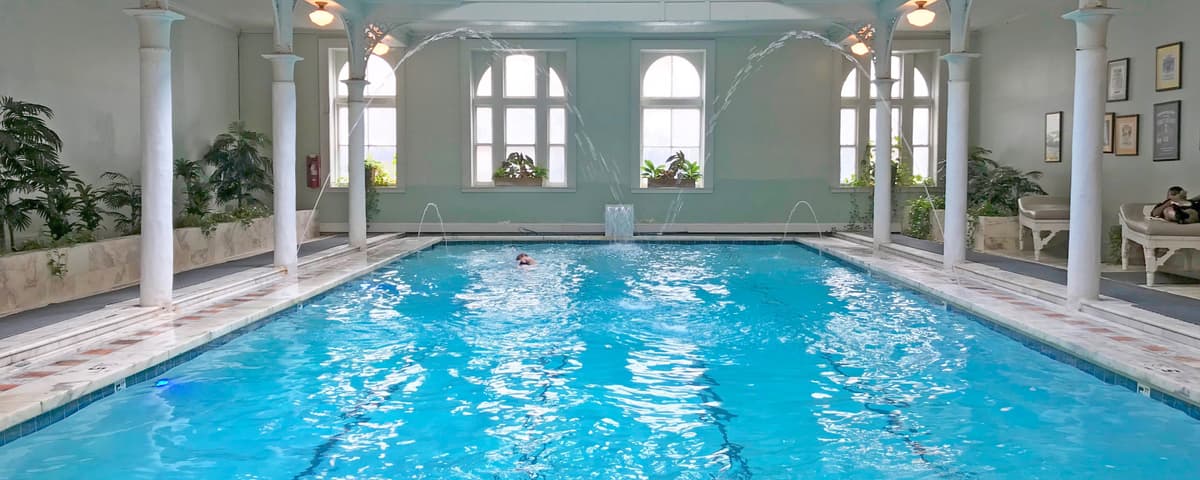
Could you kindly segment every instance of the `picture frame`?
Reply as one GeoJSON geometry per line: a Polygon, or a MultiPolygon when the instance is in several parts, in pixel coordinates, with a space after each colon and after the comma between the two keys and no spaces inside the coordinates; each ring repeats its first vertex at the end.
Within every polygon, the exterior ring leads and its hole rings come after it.
{"type": "Polygon", "coordinates": [[[1104,122],[1104,139],[1102,152],[1106,154],[1110,154],[1114,153],[1114,143],[1115,121],[1116,114],[1111,112],[1105,113],[1104,122]]]}
{"type": "Polygon", "coordinates": [[[1140,134],[1139,130],[1140,118],[1139,114],[1116,116],[1114,122],[1114,145],[1115,155],[1120,156],[1137,156],[1139,152],[1140,134]]]}
{"type": "Polygon", "coordinates": [[[1129,100],[1129,74],[1130,58],[1115,59],[1108,62],[1108,79],[1107,102],[1113,102],[1125,101],[1129,100]]]}
{"type": "Polygon", "coordinates": [[[1062,122],[1063,111],[1045,113],[1044,159],[1044,163],[1060,163],[1062,160],[1062,122]]]}
{"type": "Polygon", "coordinates": [[[1180,160],[1181,105],[1181,101],[1177,100],[1155,104],[1153,112],[1153,161],[1175,161],[1180,160]]]}
{"type": "Polygon", "coordinates": [[[1155,64],[1156,72],[1156,92],[1174,90],[1182,88],[1183,56],[1183,42],[1170,43],[1156,48],[1156,60],[1155,64]]]}

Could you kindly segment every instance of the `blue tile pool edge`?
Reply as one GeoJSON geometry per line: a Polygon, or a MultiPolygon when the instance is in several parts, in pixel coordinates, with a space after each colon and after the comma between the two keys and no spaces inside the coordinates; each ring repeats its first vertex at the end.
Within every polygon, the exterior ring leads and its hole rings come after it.
{"type": "MultiPolygon", "coordinates": [[[[265,326],[268,322],[332,293],[337,289],[418,252],[446,247],[449,242],[455,245],[470,245],[532,243],[597,244],[591,240],[549,241],[525,241],[515,240],[482,240],[439,242],[420,249],[408,252],[299,301],[295,304],[265,315],[261,318],[157,364],[94,391],[0,432],[0,447],[37,432],[77,412],[81,409],[128,387],[159,376],[173,368],[237,338],[265,326]]],[[[1007,336],[1052,359],[1080,369],[1107,383],[1118,385],[1139,393],[1139,383],[1134,380],[972,312],[932,293],[922,290],[884,272],[878,272],[832,252],[793,240],[789,243],[822,255],[840,264],[869,275],[880,275],[875,279],[898,286],[935,303],[942,303],[991,329],[1007,336]]],[[[1200,407],[1149,386],[1149,397],[1200,420],[1200,407]]],[[[697,241],[679,240],[660,240],[652,243],[778,245],[781,240],[736,240],[706,239],[697,241]]]]}
{"type": "Polygon", "coordinates": [[[991,330],[998,332],[1053,360],[1076,368],[1106,383],[1122,387],[1178,410],[1196,420],[1200,420],[1200,406],[1127,376],[1103,366],[1094,363],[1068,351],[1045,342],[997,321],[991,319],[960,304],[955,300],[942,297],[936,293],[922,288],[919,283],[911,282],[885,271],[877,270],[846,257],[841,253],[823,249],[797,241],[797,245],[819,254],[823,254],[837,263],[872,276],[877,281],[882,281],[911,292],[932,302],[944,304],[948,310],[960,313],[991,330]]]}

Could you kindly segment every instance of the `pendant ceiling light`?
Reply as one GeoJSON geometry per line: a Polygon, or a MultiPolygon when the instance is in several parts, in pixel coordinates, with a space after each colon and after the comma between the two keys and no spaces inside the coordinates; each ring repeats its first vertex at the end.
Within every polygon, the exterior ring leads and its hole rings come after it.
{"type": "Polygon", "coordinates": [[[906,15],[908,22],[915,27],[924,27],[930,25],[936,17],[936,13],[924,7],[928,1],[920,0],[916,1],[917,8],[906,15]]]}
{"type": "Polygon", "coordinates": [[[316,2],[317,9],[309,14],[309,18],[312,23],[318,26],[326,26],[332,23],[334,19],[334,15],[326,10],[325,11],[325,6],[329,2],[321,1],[316,2]]]}
{"type": "Polygon", "coordinates": [[[386,55],[390,50],[390,46],[381,41],[373,47],[372,51],[375,55],[380,56],[386,55]]]}
{"type": "Polygon", "coordinates": [[[851,45],[850,49],[853,54],[860,56],[866,55],[870,50],[868,46],[864,42],[859,41],[851,45]]]}

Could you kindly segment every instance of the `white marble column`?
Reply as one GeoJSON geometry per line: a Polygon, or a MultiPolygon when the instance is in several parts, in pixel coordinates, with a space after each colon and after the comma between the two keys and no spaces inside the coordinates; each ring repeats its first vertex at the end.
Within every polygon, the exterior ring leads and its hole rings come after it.
{"type": "Polygon", "coordinates": [[[364,90],[368,82],[363,79],[352,78],[344,81],[348,88],[348,118],[350,127],[349,138],[349,158],[348,162],[349,194],[349,242],[352,247],[362,250],[366,248],[366,206],[365,163],[364,96],[364,90]]]}
{"type": "Polygon", "coordinates": [[[1080,9],[1063,16],[1076,23],[1077,37],[1075,72],[1070,202],[1075,208],[1071,211],[1068,259],[1067,298],[1069,306],[1078,307],[1082,302],[1099,299],[1102,230],[1101,211],[1098,207],[1101,203],[1101,162],[1102,158],[1107,52],[1107,29],[1115,9],[1106,8],[1103,0],[1080,0],[1080,9]]]}
{"type": "Polygon", "coordinates": [[[169,307],[172,302],[174,253],[173,214],[172,200],[173,194],[173,130],[170,34],[172,22],[183,19],[182,15],[163,8],[126,9],[124,12],[137,20],[140,37],[140,106],[142,173],[142,198],[140,280],[140,302],[142,306],[169,307]]]}
{"type": "Polygon", "coordinates": [[[294,80],[294,65],[303,58],[290,53],[264,54],[263,57],[272,62],[274,79],[272,84],[273,106],[273,132],[274,218],[274,265],[283,268],[290,276],[297,272],[299,243],[297,236],[296,213],[296,92],[294,80]]]}
{"type": "Polygon", "coordinates": [[[943,56],[949,67],[947,115],[945,198],[943,260],[945,268],[952,268],[965,261],[966,251],[968,184],[968,160],[969,96],[970,87],[969,74],[971,55],[966,53],[953,53],[943,56]]]}
{"type": "Polygon", "coordinates": [[[897,14],[893,6],[881,1],[877,6],[878,11],[872,43],[874,58],[875,79],[873,81],[877,91],[876,112],[876,126],[874,161],[873,237],[875,249],[891,243],[892,213],[892,190],[893,186],[891,157],[892,153],[891,89],[895,81],[891,75],[892,38],[897,14]]]}

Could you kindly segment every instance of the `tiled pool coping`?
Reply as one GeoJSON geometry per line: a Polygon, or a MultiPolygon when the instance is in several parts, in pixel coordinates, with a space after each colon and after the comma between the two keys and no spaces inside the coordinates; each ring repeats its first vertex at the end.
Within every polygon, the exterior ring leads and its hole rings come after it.
{"type": "MultiPolygon", "coordinates": [[[[258,329],[278,316],[302,306],[302,304],[327,295],[342,285],[373,272],[408,255],[422,250],[443,248],[447,245],[485,245],[535,243],[576,244],[596,244],[611,241],[602,237],[543,237],[532,240],[526,237],[501,237],[448,239],[445,243],[432,243],[381,262],[321,291],[298,300],[287,306],[133,374],[99,388],[56,408],[19,423],[0,432],[0,447],[41,430],[93,403],[125,388],[157,377],[175,367],[240,336],[258,329]]],[[[788,243],[823,254],[842,265],[869,274],[880,273],[885,281],[899,286],[936,303],[942,303],[965,314],[989,328],[1013,339],[1053,360],[1075,367],[1107,383],[1117,385],[1149,397],[1200,420],[1200,405],[1194,404],[1156,388],[1140,384],[1133,379],[1037,339],[967,308],[960,308],[952,298],[944,298],[935,292],[914,286],[888,272],[872,268],[833,250],[795,239],[783,241],[779,238],[727,237],[704,236],[688,238],[654,237],[648,238],[634,238],[635,242],[674,244],[725,244],[774,245],[788,243]]]]}

